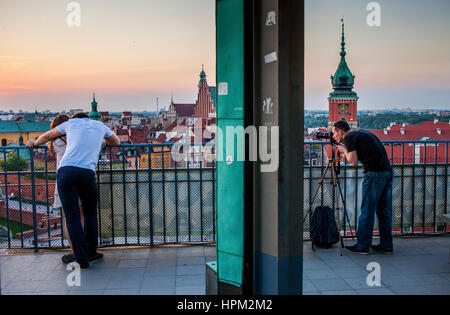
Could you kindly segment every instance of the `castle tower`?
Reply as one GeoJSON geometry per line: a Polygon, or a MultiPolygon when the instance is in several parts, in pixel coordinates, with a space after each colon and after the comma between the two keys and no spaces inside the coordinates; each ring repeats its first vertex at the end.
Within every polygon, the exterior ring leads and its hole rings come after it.
{"type": "Polygon", "coordinates": [[[97,107],[97,103],[95,99],[95,91],[93,94],[93,100],[91,104],[91,110],[90,115],[89,115],[91,120],[101,120],[101,114],[98,112],[97,107]]]}
{"type": "Polygon", "coordinates": [[[357,102],[359,98],[356,93],[352,91],[355,77],[351,72],[345,60],[346,53],[345,48],[344,25],[344,21],[342,18],[342,33],[341,50],[340,54],[341,58],[339,65],[334,75],[331,76],[331,79],[334,91],[329,94],[329,122],[328,126],[330,129],[334,122],[341,120],[347,121],[352,129],[358,128],[357,115],[357,102]]]}

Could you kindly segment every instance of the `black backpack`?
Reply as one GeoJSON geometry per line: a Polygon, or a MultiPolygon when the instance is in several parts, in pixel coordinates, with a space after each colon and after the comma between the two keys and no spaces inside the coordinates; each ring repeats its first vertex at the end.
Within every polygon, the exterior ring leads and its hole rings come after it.
{"type": "Polygon", "coordinates": [[[334,214],[332,209],[329,207],[318,206],[315,210],[311,220],[311,230],[310,234],[313,246],[324,248],[330,248],[339,241],[339,234],[336,223],[334,214]]]}

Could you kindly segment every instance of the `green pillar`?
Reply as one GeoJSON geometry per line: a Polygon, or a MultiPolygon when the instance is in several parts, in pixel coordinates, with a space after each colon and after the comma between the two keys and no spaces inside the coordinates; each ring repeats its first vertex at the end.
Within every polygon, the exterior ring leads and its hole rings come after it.
{"type": "Polygon", "coordinates": [[[244,0],[216,0],[217,47],[217,128],[223,130],[222,139],[216,135],[217,147],[216,189],[217,195],[216,199],[217,219],[217,273],[219,294],[230,292],[235,293],[241,292],[243,281],[244,255],[244,161],[237,161],[238,142],[236,137],[233,142],[228,139],[225,130],[229,128],[244,128],[244,9],[244,0]]]}

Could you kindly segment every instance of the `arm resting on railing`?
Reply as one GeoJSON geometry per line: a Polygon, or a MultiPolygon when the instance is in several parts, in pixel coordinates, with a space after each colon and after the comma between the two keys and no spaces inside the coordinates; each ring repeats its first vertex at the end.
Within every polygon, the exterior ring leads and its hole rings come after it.
{"type": "Polygon", "coordinates": [[[120,144],[120,139],[116,136],[118,135],[113,134],[109,137],[105,138],[105,141],[106,145],[111,146],[119,146],[120,144]]]}
{"type": "Polygon", "coordinates": [[[53,129],[41,135],[36,141],[32,140],[28,140],[27,145],[27,146],[31,148],[39,146],[44,144],[51,140],[52,140],[59,137],[63,135],[62,133],[58,132],[56,128],[53,129]]]}

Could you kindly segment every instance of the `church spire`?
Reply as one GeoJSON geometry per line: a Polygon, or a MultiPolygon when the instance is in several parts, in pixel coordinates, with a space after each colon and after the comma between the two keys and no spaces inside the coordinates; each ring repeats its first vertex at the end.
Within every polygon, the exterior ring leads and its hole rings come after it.
{"type": "Polygon", "coordinates": [[[197,86],[202,87],[202,81],[205,80],[206,80],[206,74],[204,70],[204,64],[202,64],[202,70],[200,74],[200,78],[199,85],[197,86]]]}
{"type": "Polygon", "coordinates": [[[331,78],[332,83],[334,91],[330,95],[330,97],[344,96],[353,97],[357,97],[356,93],[352,91],[354,85],[354,81],[355,77],[350,70],[348,66],[345,58],[346,54],[345,47],[346,43],[345,42],[344,19],[342,17],[341,22],[342,29],[341,42],[341,51],[340,53],[341,59],[337,69],[335,73],[331,78]]]}
{"type": "Polygon", "coordinates": [[[340,54],[342,58],[344,58],[346,54],[345,49],[345,43],[344,26],[344,20],[343,18],[341,19],[342,25],[342,31],[341,52],[340,54]]]}
{"type": "Polygon", "coordinates": [[[101,114],[98,112],[97,107],[97,103],[95,99],[95,92],[93,92],[93,100],[91,104],[91,111],[89,117],[90,115],[90,119],[95,120],[100,120],[101,118],[101,114]]]}

